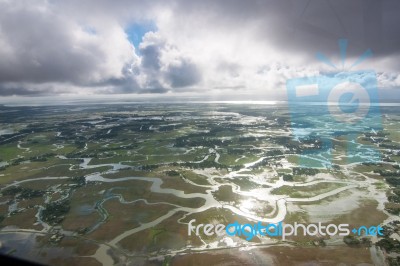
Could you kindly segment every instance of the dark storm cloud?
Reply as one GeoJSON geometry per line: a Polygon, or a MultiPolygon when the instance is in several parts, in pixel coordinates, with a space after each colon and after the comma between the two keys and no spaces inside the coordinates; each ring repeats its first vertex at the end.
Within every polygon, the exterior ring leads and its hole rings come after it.
{"type": "Polygon", "coordinates": [[[400,42],[400,15],[400,0],[384,0],[380,1],[370,0],[301,0],[259,1],[223,0],[217,1],[207,0],[205,1],[179,1],[180,5],[174,5],[176,12],[184,14],[187,19],[200,13],[216,27],[225,27],[233,30],[244,27],[257,26],[258,37],[267,42],[271,42],[280,50],[284,49],[290,52],[302,52],[306,54],[315,54],[315,51],[323,51],[329,54],[338,54],[337,40],[341,38],[349,39],[349,55],[358,56],[362,50],[371,48],[377,56],[384,56],[399,52],[400,42]]]}
{"type": "Polygon", "coordinates": [[[154,70],[158,71],[161,68],[160,57],[161,56],[160,47],[156,45],[149,45],[145,47],[142,47],[140,50],[142,57],[142,66],[147,69],[154,70]]]}
{"type": "Polygon", "coordinates": [[[21,85],[17,87],[12,86],[8,86],[0,85],[0,96],[7,96],[20,95],[31,96],[36,95],[45,94],[49,93],[49,91],[45,91],[45,92],[42,91],[40,92],[36,90],[31,90],[24,87],[20,87],[21,85]]]}
{"type": "Polygon", "coordinates": [[[173,65],[169,66],[166,72],[166,77],[171,86],[175,88],[180,88],[189,86],[197,84],[201,79],[201,75],[199,70],[196,66],[196,65],[186,60],[182,60],[181,64],[179,65],[173,65]]]}
{"type": "Polygon", "coordinates": [[[45,95],[49,95],[57,93],[52,86],[46,85],[41,85],[40,88],[30,86],[30,84],[24,83],[14,82],[16,83],[13,82],[9,83],[0,83],[0,96],[10,96],[19,95],[28,96],[45,95]]]}
{"type": "Polygon", "coordinates": [[[90,75],[100,62],[101,57],[101,53],[95,45],[80,49],[74,46],[73,37],[70,30],[74,25],[66,19],[64,19],[50,11],[40,10],[40,8],[34,8],[22,5],[13,6],[12,2],[10,3],[0,3],[0,30],[1,42],[0,53],[2,57],[0,61],[0,82],[13,82],[17,81],[32,82],[36,83],[54,81],[74,81],[79,82],[85,80],[85,75],[90,75]]]}

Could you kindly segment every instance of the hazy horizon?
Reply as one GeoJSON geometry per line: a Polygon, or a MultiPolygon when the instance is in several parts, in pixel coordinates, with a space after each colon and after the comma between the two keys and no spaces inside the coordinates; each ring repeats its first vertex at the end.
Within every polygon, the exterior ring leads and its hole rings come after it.
{"type": "Polygon", "coordinates": [[[166,100],[174,100],[170,95],[235,100],[287,100],[286,83],[290,79],[322,75],[331,72],[373,70],[376,74],[378,88],[386,95],[381,100],[400,98],[396,90],[400,89],[399,60],[400,34],[398,12],[400,5],[399,1],[353,1],[349,2],[311,1],[203,1],[197,2],[177,0],[171,1],[120,1],[111,4],[106,1],[3,1],[0,5],[0,97],[6,102],[9,96],[34,97],[38,96],[87,97],[95,99],[97,95],[107,95],[122,94],[140,98],[142,94],[164,95],[166,100]],[[347,39],[344,51],[338,44],[338,39],[347,39]]]}

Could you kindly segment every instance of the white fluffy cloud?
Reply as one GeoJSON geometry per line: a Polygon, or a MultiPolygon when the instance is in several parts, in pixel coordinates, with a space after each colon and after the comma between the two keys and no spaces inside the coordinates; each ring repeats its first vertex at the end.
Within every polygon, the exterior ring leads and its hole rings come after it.
{"type": "Polygon", "coordinates": [[[86,26],[60,12],[46,1],[27,1],[23,2],[17,1],[1,1],[0,6],[0,22],[1,28],[0,33],[2,45],[0,49],[0,80],[4,82],[24,81],[29,82],[48,82],[52,81],[63,82],[71,82],[81,84],[86,84],[98,82],[114,77],[121,77],[123,67],[133,59],[132,46],[126,38],[126,34],[118,24],[110,22],[101,27],[95,29],[95,32],[90,32],[86,26]]]}

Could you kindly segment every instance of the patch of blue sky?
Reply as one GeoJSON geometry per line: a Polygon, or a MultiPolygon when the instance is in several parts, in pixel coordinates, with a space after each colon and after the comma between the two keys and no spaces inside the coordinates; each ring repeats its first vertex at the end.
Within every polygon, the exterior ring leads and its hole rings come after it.
{"type": "Polygon", "coordinates": [[[96,35],[97,33],[96,29],[94,27],[88,26],[87,25],[83,27],[83,30],[91,35],[96,35]]]}
{"type": "Polygon", "coordinates": [[[134,23],[130,24],[126,29],[125,27],[125,31],[128,36],[128,40],[132,43],[137,50],[139,46],[143,39],[144,35],[148,32],[152,31],[156,31],[157,29],[156,25],[151,21],[145,21],[147,22],[134,23]]]}

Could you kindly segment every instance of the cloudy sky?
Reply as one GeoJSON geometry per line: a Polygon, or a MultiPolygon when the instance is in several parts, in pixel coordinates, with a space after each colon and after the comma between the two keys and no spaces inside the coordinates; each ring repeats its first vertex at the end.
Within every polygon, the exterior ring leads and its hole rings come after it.
{"type": "Polygon", "coordinates": [[[157,95],[256,95],[259,100],[284,99],[286,80],[293,78],[316,75],[330,71],[349,70],[351,65],[369,48],[374,55],[350,70],[372,69],[377,72],[379,90],[393,90],[400,87],[400,1],[396,0],[281,0],[277,1],[211,0],[192,1],[176,0],[145,1],[125,0],[115,1],[95,0],[91,1],[79,0],[64,1],[52,0],[0,0],[0,96],[77,95],[127,94],[136,95],[150,94],[157,95]],[[338,39],[348,39],[347,59],[343,66],[340,58],[338,39]],[[336,65],[336,70],[315,58],[318,52],[323,53],[336,65]]]}

